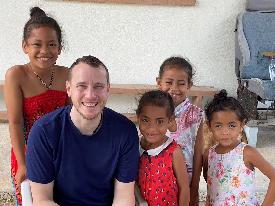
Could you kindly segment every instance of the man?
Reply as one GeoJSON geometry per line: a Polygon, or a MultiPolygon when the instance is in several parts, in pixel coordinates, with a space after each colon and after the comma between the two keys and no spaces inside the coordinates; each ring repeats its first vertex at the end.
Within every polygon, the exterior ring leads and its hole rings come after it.
{"type": "Polygon", "coordinates": [[[138,152],[138,137],[135,125],[125,117],[105,107],[109,92],[110,85],[109,80],[109,74],[105,65],[98,58],[91,56],[85,56],[76,60],[71,67],[69,79],[66,83],[67,92],[72,101],[72,106],[68,106],[57,110],[39,119],[34,125],[29,136],[27,154],[27,176],[30,181],[30,183],[34,205],[77,205],[81,206],[92,205],[110,205],[129,206],[135,204],[134,191],[134,183],[137,174],[139,153],[138,152]]]}

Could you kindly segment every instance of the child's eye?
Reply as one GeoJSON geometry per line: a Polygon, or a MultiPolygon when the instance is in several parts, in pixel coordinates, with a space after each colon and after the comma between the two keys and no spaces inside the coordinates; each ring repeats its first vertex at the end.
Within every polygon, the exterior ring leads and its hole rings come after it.
{"type": "Polygon", "coordinates": [[[56,47],[58,45],[54,43],[52,43],[48,46],[52,47],[56,47]]]}
{"type": "Polygon", "coordinates": [[[164,123],[164,120],[160,119],[161,120],[157,120],[157,124],[160,125],[164,123]]]}
{"type": "Polygon", "coordinates": [[[143,117],[142,122],[147,123],[148,123],[148,119],[144,118],[143,117]]]}
{"type": "Polygon", "coordinates": [[[38,43],[33,43],[32,45],[35,47],[39,47],[42,46],[38,43]]]}
{"type": "Polygon", "coordinates": [[[237,126],[232,124],[228,126],[230,127],[228,128],[235,128],[237,126]]]}

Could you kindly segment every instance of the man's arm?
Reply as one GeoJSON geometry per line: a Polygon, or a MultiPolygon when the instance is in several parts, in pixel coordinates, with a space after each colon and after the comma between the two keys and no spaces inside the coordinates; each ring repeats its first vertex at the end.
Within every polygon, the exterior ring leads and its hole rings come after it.
{"type": "Polygon", "coordinates": [[[114,195],[113,206],[135,206],[134,185],[135,183],[134,181],[132,182],[126,183],[120,182],[116,179],[115,178],[114,195]]]}
{"type": "Polygon", "coordinates": [[[53,200],[53,189],[54,183],[53,181],[47,184],[36,183],[31,181],[29,181],[30,183],[33,200],[33,206],[59,206],[53,200]]]}

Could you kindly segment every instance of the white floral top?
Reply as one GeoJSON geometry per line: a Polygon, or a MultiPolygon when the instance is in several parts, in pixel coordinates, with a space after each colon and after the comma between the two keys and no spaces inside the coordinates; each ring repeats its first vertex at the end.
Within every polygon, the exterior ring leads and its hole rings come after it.
{"type": "Polygon", "coordinates": [[[210,205],[217,206],[255,206],[259,205],[255,195],[255,187],[254,183],[255,179],[255,172],[246,167],[243,160],[243,151],[246,144],[241,142],[239,145],[229,152],[224,154],[217,154],[215,151],[216,145],[209,149],[208,164],[207,191],[207,196],[210,201],[210,205]]]}
{"type": "Polygon", "coordinates": [[[203,120],[203,110],[196,106],[191,103],[187,97],[186,100],[179,105],[175,108],[175,112],[177,127],[177,131],[175,132],[168,132],[167,135],[175,140],[177,144],[181,146],[184,156],[186,160],[187,169],[189,176],[189,181],[191,181],[193,169],[193,165],[194,147],[198,129],[200,125],[203,120]]]}

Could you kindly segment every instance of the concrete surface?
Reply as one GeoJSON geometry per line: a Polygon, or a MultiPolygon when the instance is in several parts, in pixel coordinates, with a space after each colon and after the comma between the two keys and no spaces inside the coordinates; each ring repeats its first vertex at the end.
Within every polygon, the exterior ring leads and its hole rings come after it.
{"type": "MultiPolygon", "coordinates": [[[[0,159],[0,206],[9,206],[14,205],[13,200],[13,191],[10,179],[10,142],[8,129],[8,125],[2,123],[0,126],[0,150],[1,154],[0,159]]],[[[267,127],[259,126],[259,131],[258,135],[257,148],[264,157],[275,167],[275,127],[267,127]]],[[[261,172],[257,170],[256,175],[256,186],[257,194],[259,197],[260,201],[262,201],[267,189],[269,182],[268,178],[265,177],[261,172]]],[[[200,194],[201,204],[202,206],[205,199],[206,189],[206,184],[201,177],[200,188],[200,194]]]]}

